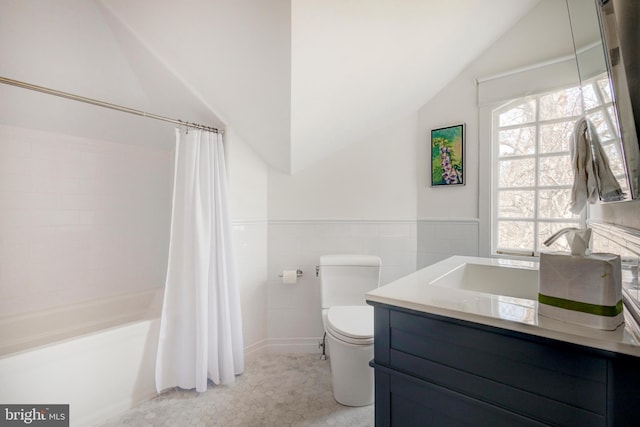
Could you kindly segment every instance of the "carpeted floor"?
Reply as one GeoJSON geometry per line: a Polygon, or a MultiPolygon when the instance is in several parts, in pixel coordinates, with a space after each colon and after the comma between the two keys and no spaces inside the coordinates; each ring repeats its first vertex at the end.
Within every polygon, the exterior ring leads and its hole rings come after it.
{"type": "Polygon", "coordinates": [[[257,357],[247,363],[244,374],[237,377],[235,384],[219,386],[210,383],[206,393],[178,389],[169,391],[103,423],[100,427],[133,426],[137,427],[152,426],[247,426],[251,427],[318,426],[374,426],[374,406],[355,408],[342,406],[335,401],[331,389],[331,378],[329,360],[323,361],[318,354],[280,354],[257,357]]]}

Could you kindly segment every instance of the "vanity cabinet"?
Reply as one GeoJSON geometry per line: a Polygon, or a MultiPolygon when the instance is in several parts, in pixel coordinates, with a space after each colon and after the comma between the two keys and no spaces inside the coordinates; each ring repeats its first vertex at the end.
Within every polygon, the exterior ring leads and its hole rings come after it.
{"type": "Polygon", "coordinates": [[[373,302],[368,302],[375,307],[375,355],[371,365],[375,370],[375,412],[376,426],[471,426],[513,427],[518,426],[541,426],[620,427],[640,424],[640,366],[634,357],[446,317],[373,302]]]}

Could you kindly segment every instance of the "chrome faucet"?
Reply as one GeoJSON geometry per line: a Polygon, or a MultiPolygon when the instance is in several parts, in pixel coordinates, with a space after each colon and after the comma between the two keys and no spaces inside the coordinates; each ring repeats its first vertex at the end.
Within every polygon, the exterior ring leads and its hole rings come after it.
{"type": "Polygon", "coordinates": [[[568,227],[559,230],[548,238],[542,243],[546,246],[549,246],[555,242],[561,236],[565,235],[571,250],[572,255],[582,256],[585,255],[591,236],[591,228],[583,229],[572,227],[568,227]]]}

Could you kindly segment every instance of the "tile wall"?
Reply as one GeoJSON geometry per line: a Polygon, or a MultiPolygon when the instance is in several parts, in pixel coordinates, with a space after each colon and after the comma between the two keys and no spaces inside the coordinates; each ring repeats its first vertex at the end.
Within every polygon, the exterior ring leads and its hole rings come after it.
{"type": "Polygon", "coordinates": [[[622,267],[622,284],[623,294],[625,298],[625,310],[630,310],[637,322],[640,322],[640,288],[636,275],[635,279],[632,270],[637,268],[640,261],[640,230],[635,228],[618,225],[604,222],[600,220],[589,220],[588,225],[592,230],[592,243],[591,248],[592,252],[597,252],[612,253],[620,255],[622,267]]]}
{"type": "MultiPolygon", "coordinates": [[[[35,130],[0,126],[0,290],[0,313],[11,315],[128,292],[163,286],[166,270],[171,198],[171,155],[170,151],[82,138],[35,130]]],[[[243,310],[245,342],[248,352],[267,347],[276,351],[317,351],[317,343],[323,332],[321,317],[320,280],[314,273],[321,254],[356,253],[379,255],[382,259],[381,285],[387,283],[454,254],[477,255],[478,223],[472,220],[234,220],[233,231],[243,310]],[[305,273],[294,286],[283,284],[278,273],[299,268],[305,273]]]]}
{"type": "Polygon", "coordinates": [[[321,317],[320,280],[315,273],[321,254],[354,253],[378,255],[382,258],[381,284],[385,284],[416,270],[416,221],[270,221],[268,227],[267,308],[269,346],[274,350],[280,348],[301,351],[317,351],[317,340],[323,333],[321,317]],[[294,270],[299,268],[303,271],[303,275],[296,284],[283,284],[278,275],[284,270],[294,270]]]}
{"type": "Polygon", "coordinates": [[[267,269],[267,220],[233,220],[232,233],[240,293],[243,324],[243,334],[246,353],[250,354],[255,351],[259,351],[267,344],[267,289],[266,285],[267,269]]]}
{"type": "Polygon", "coordinates": [[[379,255],[382,259],[381,286],[413,272],[418,269],[453,255],[478,256],[478,222],[474,220],[369,221],[352,221],[268,221],[267,306],[267,341],[271,351],[318,351],[317,344],[323,333],[321,316],[320,279],[314,274],[321,255],[335,253],[357,253],[379,255]],[[304,273],[295,285],[282,283],[278,275],[284,270],[294,270],[300,268],[304,273]]]}
{"type": "Polygon", "coordinates": [[[7,316],[111,295],[163,286],[166,269],[171,196],[170,151],[82,138],[55,133],[0,125],[0,313],[7,316]]]}
{"type": "Polygon", "coordinates": [[[479,221],[475,220],[457,220],[453,219],[443,220],[438,219],[436,220],[418,220],[417,225],[417,268],[420,269],[439,261],[454,255],[478,256],[479,252],[479,221]]]}

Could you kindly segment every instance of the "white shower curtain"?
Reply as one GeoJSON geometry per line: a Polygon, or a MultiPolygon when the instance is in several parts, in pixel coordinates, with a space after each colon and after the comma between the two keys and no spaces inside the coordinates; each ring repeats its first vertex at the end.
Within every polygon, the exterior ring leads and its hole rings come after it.
{"type": "Polygon", "coordinates": [[[216,384],[233,382],[236,375],[243,372],[244,358],[239,294],[231,242],[231,228],[227,202],[227,186],[223,143],[221,134],[198,130],[182,131],[176,128],[175,170],[169,256],[156,365],[156,387],[158,392],[176,386],[186,389],[194,388],[199,392],[206,391],[208,378],[216,384]]]}

